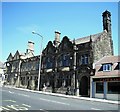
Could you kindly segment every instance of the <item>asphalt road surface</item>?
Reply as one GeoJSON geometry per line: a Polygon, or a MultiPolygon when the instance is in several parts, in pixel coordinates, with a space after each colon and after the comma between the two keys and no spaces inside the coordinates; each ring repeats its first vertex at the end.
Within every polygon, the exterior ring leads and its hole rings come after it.
{"type": "Polygon", "coordinates": [[[103,110],[107,112],[111,112],[113,110],[118,110],[118,105],[116,104],[105,103],[101,102],[91,101],[76,99],[54,96],[43,94],[38,93],[34,93],[29,91],[18,90],[13,88],[2,87],[2,89],[0,86],[0,94],[2,94],[2,97],[0,97],[0,101],[2,102],[0,106],[0,110],[4,110],[5,112],[10,111],[26,110],[41,110],[43,112],[51,112],[53,110],[94,110],[101,111],[103,110]]]}

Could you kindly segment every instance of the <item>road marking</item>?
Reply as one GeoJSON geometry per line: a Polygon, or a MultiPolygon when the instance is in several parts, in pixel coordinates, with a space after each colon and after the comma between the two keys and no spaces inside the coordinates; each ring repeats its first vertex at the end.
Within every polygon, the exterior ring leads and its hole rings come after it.
{"type": "Polygon", "coordinates": [[[9,93],[14,94],[14,92],[9,91],[9,93]]]}
{"type": "Polygon", "coordinates": [[[3,110],[0,106],[0,112],[3,110]]]}
{"type": "Polygon", "coordinates": [[[31,97],[28,95],[18,93],[18,95],[24,96],[27,97],[31,97]]]}
{"type": "Polygon", "coordinates": [[[31,107],[32,106],[25,104],[21,104],[27,107],[31,107]]]}
{"type": "Polygon", "coordinates": [[[2,100],[7,102],[11,102],[15,103],[17,101],[11,100],[2,100]]]}
{"type": "Polygon", "coordinates": [[[26,107],[22,107],[18,105],[8,105],[6,106],[12,109],[17,111],[20,110],[28,110],[28,108],[26,107]]]}
{"type": "Polygon", "coordinates": [[[100,110],[102,109],[91,108],[93,110],[100,110]]]}
{"type": "Polygon", "coordinates": [[[39,109],[44,112],[49,112],[43,109],[39,109]]]}
{"type": "Polygon", "coordinates": [[[69,105],[71,104],[60,102],[52,100],[51,100],[40,98],[40,100],[46,101],[50,102],[57,103],[65,105],[69,105]]]}
{"type": "Polygon", "coordinates": [[[0,106],[0,111],[1,109],[4,110],[11,110],[5,107],[1,106],[0,106]]]}
{"type": "MultiPolygon", "coordinates": [[[[11,105],[10,106],[8,105],[6,106],[17,111],[20,110],[14,107],[16,106],[11,105]]],[[[17,106],[19,105],[15,105],[17,106]]]]}
{"type": "Polygon", "coordinates": [[[2,101],[11,102],[15,102],[17,101],[11,100],[4,100],[2,101]]]}

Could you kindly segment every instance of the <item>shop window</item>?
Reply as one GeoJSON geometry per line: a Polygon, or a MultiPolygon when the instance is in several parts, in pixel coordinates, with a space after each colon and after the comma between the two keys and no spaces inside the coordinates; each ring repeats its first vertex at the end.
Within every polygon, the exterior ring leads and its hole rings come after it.
{"type": "Polygon", "coordinates": [[[120,82],[108,82],[108,94],[120,94],[120,82]]]}
{"type": "Polygon", "coordinates": [[[104,64],[103,67],[103,71],[111,71],[112,69],[112,65],[110,64],[104,64]]]}
{"type": "Polygon", "coordinates": [[[96,82],[96,93],[103,93],[103,82],[96,82]]]}

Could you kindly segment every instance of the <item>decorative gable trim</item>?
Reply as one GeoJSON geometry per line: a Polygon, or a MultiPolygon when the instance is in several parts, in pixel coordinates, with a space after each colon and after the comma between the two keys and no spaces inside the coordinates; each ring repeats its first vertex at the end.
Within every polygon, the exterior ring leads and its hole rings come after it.
{"type": "Polygon", "coordinates": [[[12,61],[13,59],[12,53],[10,53],[7,59],[7,61],[12,61]]]}
{"type": "Polygon", "coordinates": [[[58,48],[60,53],[61,51],[65,50],[63,51],[69,50],[73,50],[73,44],[72,43],[67,36],[64,36],[58,48]]]}
{"type": "Polygon", "coordinates": [[[53,45],[52,41],[49,41],[45,49],[43,51],[44,56],[45,55],[50,54],[54,54],[55,52],[55,47],[53,45]]]}
{"type": "Polygon", "coordinates": [[[13,58],[13,60],[21,59],[20,58],[20,54],[18,50],[17,50],[13,58]]]}

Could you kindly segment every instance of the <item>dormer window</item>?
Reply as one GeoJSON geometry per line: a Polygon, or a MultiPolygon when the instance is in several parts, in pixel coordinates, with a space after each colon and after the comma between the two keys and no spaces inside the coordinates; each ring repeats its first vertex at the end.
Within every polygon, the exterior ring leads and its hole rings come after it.
{"type": "Polygon", "coordinates": [[[110,64],[104,64],[103,67],[103,71],[111,71],[112,69],[112,65],[110,64]]]}

